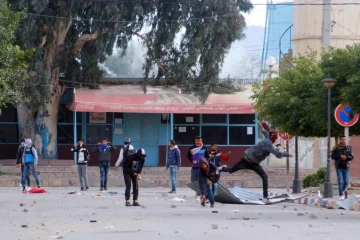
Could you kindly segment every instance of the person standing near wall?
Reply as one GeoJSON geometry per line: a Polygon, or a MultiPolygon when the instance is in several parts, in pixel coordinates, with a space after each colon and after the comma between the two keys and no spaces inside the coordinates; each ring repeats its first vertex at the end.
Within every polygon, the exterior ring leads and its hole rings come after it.
{"type": "Polygon", "coordinates": [[[24,165],[24,169],[22,181],[23,193],[26,189],[26,185],[25,184],[26,178],[28,175],[29,170],[32,172],[38,188],[40,188],[40,182],[37,175],[36,171],[36,167],[38,162],[38,155],[36,150],[32,145],[32,140],[30,139],[25,139],[25,143],[24,152],[22,156],[22,164],[24,165]]]}
{"type": "Polygon", "coordinates": [[[333,148],[331,153],[331,157],[335,162],[335,166],[338,180],[338,184],[340,200],[344,200],[345,198],[344,193],[349,183],[349,179],[350,175],[349,176],[350,161],[352,161],[354,156],[353,157],[352,149],[350,145],[346,145],[346,136],[342,136],[341,135],[339,144],[338,144],[333,148]]]}
{"type": "Polygon", "coordinates": [[[88,150],[85,146],[84,143],[84,139],[83,141],[82,139],[78,141],[77,145],[70,149],[72,151],[77,153],[77,165],[80,183],[81,187],[80,191],[88,190],[89,189],[88,185],[87,168],[87,163],[90,157],[88,150]]]}
{"type": "MultiPolygon", "coordinates": [[[[24,151],[26,145],[25,143],[25,139],[24,137],[21,141],[20,145],[18,149],[17,156],[16,166],[19,168],[21,167],[21,181],[20,185],[22,184],[24,173],[24,164],[22,163],[22,159],[24,151]]],[[[30,177],[29,173],[26,177],[26,182],[28,187],[30,187],[30,177]]]]}
{"type": "Polygon", "coordinates": [[[192,165],[191,172],[191,182],[199,181],[198,180],[199,162],[201,158],[205,158],[207,161],[209,158],[209,154],[206,147],[203,144],[201,136],[197,136],[195,139],[195,145],[191,146],[188,152],[187,157],[189,161],[190,161],[192,165]]]}
{"type": "Polygon", "coordinates": [[[111,156],[111,152],[115,151],[116,147],[106,138],[104,138],[101,143],[100,141],[95,148],[93,150],[94,153],[99,153],[99,159],[100,179],[100,191],[108,190],[107,189],[107,183],[109,170],[110,166],[111,156]]]}
{"type": "Polygon", "coordinates": [[[181,156],[180,151],[174,140],[170,140],[168,146],[169,146],[167,160],[166,165],[166,169],[164,170],[168,170],[169,169],[171,181],[172,188],[170,192],[168,193],[176,193],[177,177],[177,171],[178,171],[181,164],[181,156]]]}

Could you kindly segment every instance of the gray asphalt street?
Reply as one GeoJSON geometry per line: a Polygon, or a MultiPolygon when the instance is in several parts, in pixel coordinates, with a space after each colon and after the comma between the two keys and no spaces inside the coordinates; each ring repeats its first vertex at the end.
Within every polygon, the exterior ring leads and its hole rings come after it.
{"type": "Polygon", "coordinates": [[[192,190],[184,188],[178,189],[176,194],[166,194],[169,189],[157,188],[141,188],[139,201],[144,207],[126,207],[123,195],[124,188],[113,188],[104,193],[100,193],[96,187],[87,192],[68,194],[73,191],[78,191],[78,188],[49,188],[47,194],[22,194],[18,188],[0,188],[1,220],[0,228],[1,240],[63,239],[80,240],[142,239],[150,240],[155,239],[223,239],[257,239],[278,240],[287,239],[291,240],[304,239],[329,240],[338,239],[358,239],[360,213],[353,211],[320,209],[301,204],[289,203],[262,206],[250,205],[227,205],[216,203],[215,208],[201,207],[197,201],[192,190]]]}

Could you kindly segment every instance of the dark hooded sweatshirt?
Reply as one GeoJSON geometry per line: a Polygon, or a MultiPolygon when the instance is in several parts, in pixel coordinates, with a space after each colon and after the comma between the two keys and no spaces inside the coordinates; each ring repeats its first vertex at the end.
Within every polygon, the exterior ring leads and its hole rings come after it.
{"type": "Polygon", "coordinates": [[[207,180],[209,180],[213,183],[217,183],[219,178],[217,174],[216,176],[216,172],[217,168],[215,164],[211,162],[209,163],[206,159],[202,158],[201,160],[200,158],[198,179],[201,195],[205,195],[206,189],[205,185],[206,187],[207,180]],[[202,167],[201,169],[201,165],[203,162],[207,164],[208,165],[207,170],[204,170],[202,167]]]}
{"type": "Polygon", "coordinates": [[[126,171],[129,175],[134,176],[138,174],[141,174],[142,170],[145,160],[144,158],[140,158],[137,153],[136,153],[128,155],[124,160],[123,159],[122,166],[124,171],[126,171]]]}
{"type": "Polygon", "coordinates": [[[245,152],[245,156],[250,160],[254,162],[259,164],[268,157],[270,153],[274,154],[277,158],[280,158],[290,156],[290,154],[285,152],[281,152],[275,149],[271,140],[269,139],[270,135],[268,131],[262,130],[263,135],[264,133],[265,139],[261,141],[252,147],[246,150],[245,152]]]}

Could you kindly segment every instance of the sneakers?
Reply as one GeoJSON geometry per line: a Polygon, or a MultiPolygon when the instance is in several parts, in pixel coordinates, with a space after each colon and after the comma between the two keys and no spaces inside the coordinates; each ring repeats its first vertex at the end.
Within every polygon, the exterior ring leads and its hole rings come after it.
{"type": "Polygon", "coordinates": [[[125,206],[128,206],[126,207],[131,206],[133,205],[129,202],[131,201],[126,201],[125,206]]]}
{"type": "Polygon", "coordinates": [[[89,189],[89,187],[87,187],[86,186],[85,191],[88,191],[89,189]]]}
{"type": "Polygon", "coordinates": [[[81,187],[80,191],[84,191],[84,187],[81,187]]]}
{"type": "Polygon", "coordinates": [[[227,167],[227,165],[223,165],[223,166],[217,168],[216,173],[216,175],[222,174],[220,173],[223,171],[223,167],[227,167]]]}
{"type": "Polygon", "coordinates": [[[24,185],[22,188],[22,192],[25,192],[26,191],[26,187],[24,185]]]}
{"type": "Polygon", "coordinates": [[[345,200],[345,196],[343,195],[341,196],[340,196],[339,200],[341,201],[345,200]]]}
{"type": "Polygon", "coordinates": [[[138,202],[137,200],[133,202],[133,206],[141,206],[138,202]]]}
{"type": "Polygon", "coordinates": [[[41,188],[40,184],[39,186],[38,184],[37,188],[41,188]]]}
{"type": "Polygon", "coordinates": [[[269,199],[269,197],[265,197],[267,198],[263,198],[259,200],[262,201],[264,203],[271,203],[269,199]]]}
{"type": "Polygon", "coordinates": [[[214,203],[210,205],[210,208],[214,208],[214,203]]]}
{"type": "Polygon", "coordinates": [[[108,190],[107,187],[104,187],[104,190],[107,191],[108,190]]]}
{"type": "Polygon", "coordinates": [[[168,193],[172,194],[177,192],[175,191],[169,191],[168,193]]]}
{"type": "Polygon", "coordinates": [[[100,191],[104,191],[104,188],[100,188],[100,191]]]}

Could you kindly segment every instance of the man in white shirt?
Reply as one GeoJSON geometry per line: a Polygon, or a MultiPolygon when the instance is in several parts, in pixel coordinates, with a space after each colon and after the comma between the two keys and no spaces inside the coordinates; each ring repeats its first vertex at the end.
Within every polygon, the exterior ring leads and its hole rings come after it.
{"type": "Polygon", "coordinates": [[[125,137],[124,140],[124,146],[120,151],[120,153],[117,161],[115,165],[116,168],[123,165],[122,164],[123,161],[128,155],[136,153],[136,151],[132,144],[131,143],[130,137],[125,137]]]}

